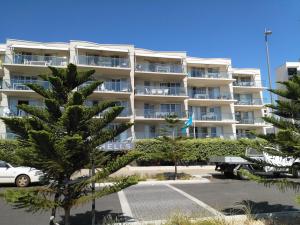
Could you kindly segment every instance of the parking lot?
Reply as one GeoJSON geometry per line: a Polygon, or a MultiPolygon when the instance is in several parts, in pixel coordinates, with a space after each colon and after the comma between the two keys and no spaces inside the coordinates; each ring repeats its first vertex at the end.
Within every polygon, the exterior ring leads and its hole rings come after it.
{"type": "MultiPolygon", "coordinates": [[[[214,178],[207,183],[191,184],[159,184],[145,185],[141,184],[130,187],[121,192],[110,195],[96,201],[97,219],[99,223],[105,219],[108,221],[149,221],[166,219],[173,213],[183,213],[195,217],[204,217],[216,215],[236,215],[244,213],[243,209],[245,206],[254,214],[262,213],[285,212],[294,212],[300,210],[300,206],[295,201],[295,193],[291,191],[283,193],[273,187],[268,188],[250,181],[230,180],[218,178],[214,178]]],[[[42,213],[33,215],[22,210],[16,210],[7,205],[1,200],[0,204],[1,212],[0,210],[1,225],[45,225],[49,223],[49,213],[42,213]]],[[[89,223],[91,206],[88,204],[72,210],[72,224],[76,225],[89,223]]],[[[292,224],[298,224],[294,220],[292,224]]],[[[59,216],[58,221],[62,218],[59,216]]]]}

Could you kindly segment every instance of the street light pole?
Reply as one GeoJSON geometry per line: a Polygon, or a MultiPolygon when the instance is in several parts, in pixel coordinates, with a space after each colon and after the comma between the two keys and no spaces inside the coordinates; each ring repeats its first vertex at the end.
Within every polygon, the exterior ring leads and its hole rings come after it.
{"type": "MultiPolygon", "coordinates": [[[[94,150],[92,150],[91,155],[91,176],[94,177],[95,175],[95,161],[94,154],[95,154],[94,150]]],[[[95,198],[93,198],[92,201],[92,208],[91,212],[92,216],[92,225],[95,225],[96,223],[96,218],[95,213],[96,215],[95,208],[95,198]]],[[[93,196],[95,193],[95,183],[93,180],[91,188],[92,194],[93,196]]]]}
{"type": "MultiPolygon", "coordinates": [[[[265,37],[266,53],[267,61],[268,73],[269,89],[272,89],[271,77],[270,68],[269,50],[268,41],[268,35],[271,35],[272,33],[272,31],[265,28],[265,32],[264,33],[265,37]]],[[[270,96],[271,104],[274,104],[272,92],[270,92],[270,96]]]]}

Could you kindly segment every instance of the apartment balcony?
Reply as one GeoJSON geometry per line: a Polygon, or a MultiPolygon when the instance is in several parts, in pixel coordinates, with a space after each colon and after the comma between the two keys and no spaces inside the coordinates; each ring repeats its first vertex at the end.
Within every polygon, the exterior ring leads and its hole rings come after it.
{"type": "Polygon", "coordinates": [[[7,132],[2,132],[4,133],[0,133],[0,139],[13,140],[17,138],[17,135],[13,133],[7,132]]]}
{"type": "Polygon", "coordinates": [[[142,63],[136,62],[135,73],[135,77],[149,78],[149,74],[154,74],[158,79],[159,77],[164,78],[169,77],[167,78],[177,79],[175,78],[181,79],[185,77],[186,75],[184,71],[183,67],[181,64],[161,63],[142,63]]]}
{"type": "Polygon", "coordinates": [[[135,89],[135,99],[143,100],[154,99],[158,100],[163,99],[171,99],[174,101],[181,101],[187,98],[188,97],[186,93],[185,88],[181,87],[169,87],[151,86],[136,86],[135,89]]]}
{"type": "Polygon", "coordinates": [[[231,113],[213,113],[209,112],[207,113],[203,113],[189,112],[189,116],[192,116],[195,124],[197,127],[197,125],[210,124],[222,124],[226,125],[227,124],[231,124],[236,123],[235,119],[235,115],[231,113]]]}
{"type": "Polygon", "coordinates": [[[215,93],[211,94],[207,93],[193,93],[191,90],[189,94],[189,100],[188,98],[189,105],[200,106],[206,105],[204,106],[213,105],[227,105],[236,102],[231,93],[215,93]]]}
{"type": "Polygon", "coordinates": [[[236,99],[235,105],[235,109],[237,110],[241,109],[245,110],[262,109],[260,108],[264,107],[263,101],[260,97],[259,99],[236,99]]]}
{"type": "MultiPolygon", "coordinates": [[[[28,116],[28,114],[22,110],[17,108],[17,106],[14,107],[2,106],[0,108],[0,116],[7,117],[21,117],[28,116]]],[[[130,110],[127,108],[125,108],[118,116],[115,120],[118,121],[126,121],[130,120],[131,114],[130,115],[130,110]]],[[[105,113],[101,113],[97,115],[96,118],[100,118],[104,116],[102,115],[105,113]]],[[[34,106],[41,107],[39,108],[44,108],[43,106],[33,105],[34,106]]]]}
{"type": "Polygon", "coordinates": [[[239,128],[246,128],[259,127],[266,126],[266,125],[265,121],[261,118],[236,118],[237,122],[236,127],[239,128]]]}
{"type": "MultiPolygon", "coordinates": [[[[121,113],[115,119],[116,122],[126,121],[127,122],[131,119],[132,115],[131,107],[129,103],[126,101],[118,101],[116,105],[124,107],[121,113]]],[[[110,110],[109,108],[96,115],[95,117],[98,118],[102,118],[106,112],[110,110]]],[[[93,100],[86,100],[85,102],[85,106],[90,107],[94,105],[93,100]]],[[[96,100],[97,105],[99,102],[99,101],[96,100]]],[[[101,103],[101,100],[100,102],[101,103]]]]}
{"type": "Polygon", "coordinates": [[[264,81],[258,81],[252,80],[254,81],[234,81],[233,84],[233,88],[235,92],[243,91],[243,92],[247,91],[248,92],[252,92],[263,91],[265,88],[264,81]]]}
{"type": "Polygon", "coordinates": [[[237,139],[243,139],[241,138],[251,139],[255,139],[256,137],[256,136],[250,133],[237,133],[236,136],[237,139]]]}
{"type": "Polygon", "coordinates": [[[150,110],[145,109],[143,110],[135,110],[135,120],[138,121],[153,121],[164,121],[167,116],[171,115],[175,115],[180,119],[182,119],[186,117],[186,113],[184,113],[179,111],[175,112],[177,111],[171,112],[173,111],[168,111],[150,110]]]}
{"type": "MultiPolygon", "coordinates": [[[[0,116],[7,117],[21,117],[28,116],[28,114],[22,110],[17,108],[15,105],[15,107],[1,106],[0,107],[0,116]]],[[[31,106],[35,106],[43,108],[42,106],[33,105],[31,106]]]]}
{"type": "MultiPolygon", "coordinates": [[[[151,139],[165,136],[172,137],[174,135],[171,132],[148,132],[150,133],[142,132],[135,132],[135,139],[151,139]]],[[[175,133],[174,136],[175,137],[179,137],[186,136],[186,134],[183,134],[179,132],[175,133]]]]}
{"type": "MultiPolygon", "coordinates": [[[[108,81],[104,81],[103,83],[96,88],[90,97],[95,97],[99,96],[104,97],[110,97],[114,98],[125,97],[129,97],[131,93],[131,89],[130,84],[129,82],[118,82],[108,81]]],[[[78,87],[79,90],[88,85],[92,83],[92,81],[88,81],[90,82],[87,82],[78,87]]]]}
{"type": "Polygon", "coordinates": [[[189,136],[193,138],[201,138],[199,139],[213,138],[230,139],[234,139],[234,135],[231,133],[200,133],[196,132],[194,136],[193,132],[190,132],[189,136]]]}
{"type": "Polygon", "coordinates": [[[233,79],[231,73],[226,72],[208,73],[210,72],[196,73],[198,74],[192,73],[191,70],[188,74],[188,85],[190,86],[194,86],[201,85],[205,84],[209,86],[210,85],[220,85],[229,84],[235,81],[235,79],[233,79]]]}
{"type": "Polygon", "coordinates": [[[102,72],[108,75],[129,75],[131,70],[130,66],[130,62],[128,57],[120,57],[100,56],[94,56],[78,55],[77,58],[77,65],[84,68],[95,69],[97,73],[98,72],[102,72]]]}
{"type": "Polygon", "coordinates": [[[48,89],[51,87],[49,82],[47,81],[27,79],[25,80],[21,80],[7,79],[9,80],[4,79],[0,84],[0,86],[1,92],[6,94],[10,96],[14,96],[18,97],[22,96],[23,97],[32,97],[36,98],[39,97],[41,98],[41,96],[26,86],[26,84],[37,84],[47,89],[48,89]]]}
{"type": "Polygon", "coordinates": [[[32,73],[45,72],[49,71],[48,66],[59,67],[63,68],[66,67],[69,61],[67,56],[56,56],[36,55],[14,54],[13,53],[12,58],[6,57],[5,60],[4,66],[10,68],[8,69],[12,72],[27,73],[32,73]]]}

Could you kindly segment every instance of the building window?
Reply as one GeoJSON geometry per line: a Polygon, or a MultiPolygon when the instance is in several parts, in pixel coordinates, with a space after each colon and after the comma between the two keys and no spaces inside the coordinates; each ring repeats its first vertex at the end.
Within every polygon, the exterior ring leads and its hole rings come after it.
{"type": "Polygon", "coordinates": [[[297,75],[297,68],[289,68],[287,69],[288,75],[288,76],[292,76],[297,75]]]}

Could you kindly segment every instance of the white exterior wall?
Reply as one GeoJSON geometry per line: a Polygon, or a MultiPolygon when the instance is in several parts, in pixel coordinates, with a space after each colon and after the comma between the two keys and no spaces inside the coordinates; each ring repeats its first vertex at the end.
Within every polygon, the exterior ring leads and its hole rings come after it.
{"type": "MultiPolygon", "coordinates": [[[[158,86],[160,82],[179,82],[188,95],[188,90],[192,87],[219,87],[221,93],[228,93],[232,95],[236,92],[233,83],[232,74],[251,75],[256,82],[261,80],[259,69],[237,69],[232,67],[230,59],[218,58],[202,58],[188,57],[186,52],[173,52],[155,51],[136,48],[132,45],[114,45],[100,44],[73,40],[68,43],[43,43],[10,39],[4,44],[0,45],[0,54],[4,55],[9,61],[4,62],[2,67],[0,67],[0,78],[10,80],[13,74],[19,74],[35,76],[42,72],[48,72],[47,65],[23,64],[12,63],[14,52],[27,52],[33,55],[41,55],[50,54],[51,56],[66,57],[68,62],[78,64],[77,55],[84,55],[90,53],[102,56],[111,56],[116,55],[129,58],[130,66],[128,69],[124,68],[115,68],[87,65],[89,66],[78,65],[78,69],[96,69],[95,77],[105,79],[111,79],[126,78],[130,84],[131,90],[128,94],[120,93],[95,93],[89,99],[93,100],[110,99],[128,101],[132,113],[127,117],[117,121],[137,122],[128,133],[135,137],[135,132],[143,132],[145,125],[153,124],[157,126],[164,123],[164,119],[136,118],[135,111],[143,112],[144,108],[144,103],[150,103],[155,105],[155,111],[160,111],[160,103],[170,103],[181,104],[183,112],[187,112],[191,104],[188,96],[169,97],[170,96],[149,96],[141,98],[135,94],[134,90],[136,86],[143,86],[145,81],[150,81],[151,85],[158,86]],[[184,72],[175,75],[169,72],[140,72],[135,70],[136,65],[136,61],[143,61],[159,63],[163,65],[166,63],[180,62],[184,72]],[[203,79],[195,83],[191,82],[188,74],[192,67],[205,68],[206,74],[209,68],[218,68],[221,73],[227,73],[229,78],[203,79]]],[[[204,127],[217,127],[221,129],[223,133],[233,139],[236,134],[236,129],[245,129],[237,125],[236,121],[232,120],[232,122],[214,121],[202,123],[197,120],[197,126],[204,127]]],[[[214,103],[196,99],[193,104],[210,107],[220,107],[222,114],[227,115],[231,114],[234,118],[236,107],[233,100],[226,102],[216,99],[214,103]]],[[[28,94],[24,97],[22,91],[10,90],[1,90],[0,108],[9,107],[9,99],[15,99],[14,101],[25,99],[38,99],[32,94],[28,94]]],[[[259,109],[250,107],[246,110],[254,112],[255,117],[261,117],[263,112],[262,110],[263,106],[259,109]]],[[[258,89],[251,92],[254,98],[262,99],[262,90],[258,89]]],[[[254,124],[247,128],[244,128],[250,130],[259,130],[264,133],[263,126],[254,124]]],[[[6,133],[5,125],[0,121],[0,134],[6,133]]],[[[247,90],[240,89],[236,93],[247,93],[247,90]]],[[[184,122],[187,118],[180,119],[184,122]]]]}
{"type": "MultiPolygon", "coordinates": [[[[289,79],[288,72],[288,68],[297,68],[298,73],[300,73],[300,61],[298,62],[286,62],[282,65],[277,68],[276,71],[276,82],[283,81],[287,81],[289,79]]],[[[276,88],[280,89],[284,88],[284,86],[280,84],[276,83],[276,88]]],[[[280,99],[282,99],[282,97],[277,97],[280,99]]]]}

